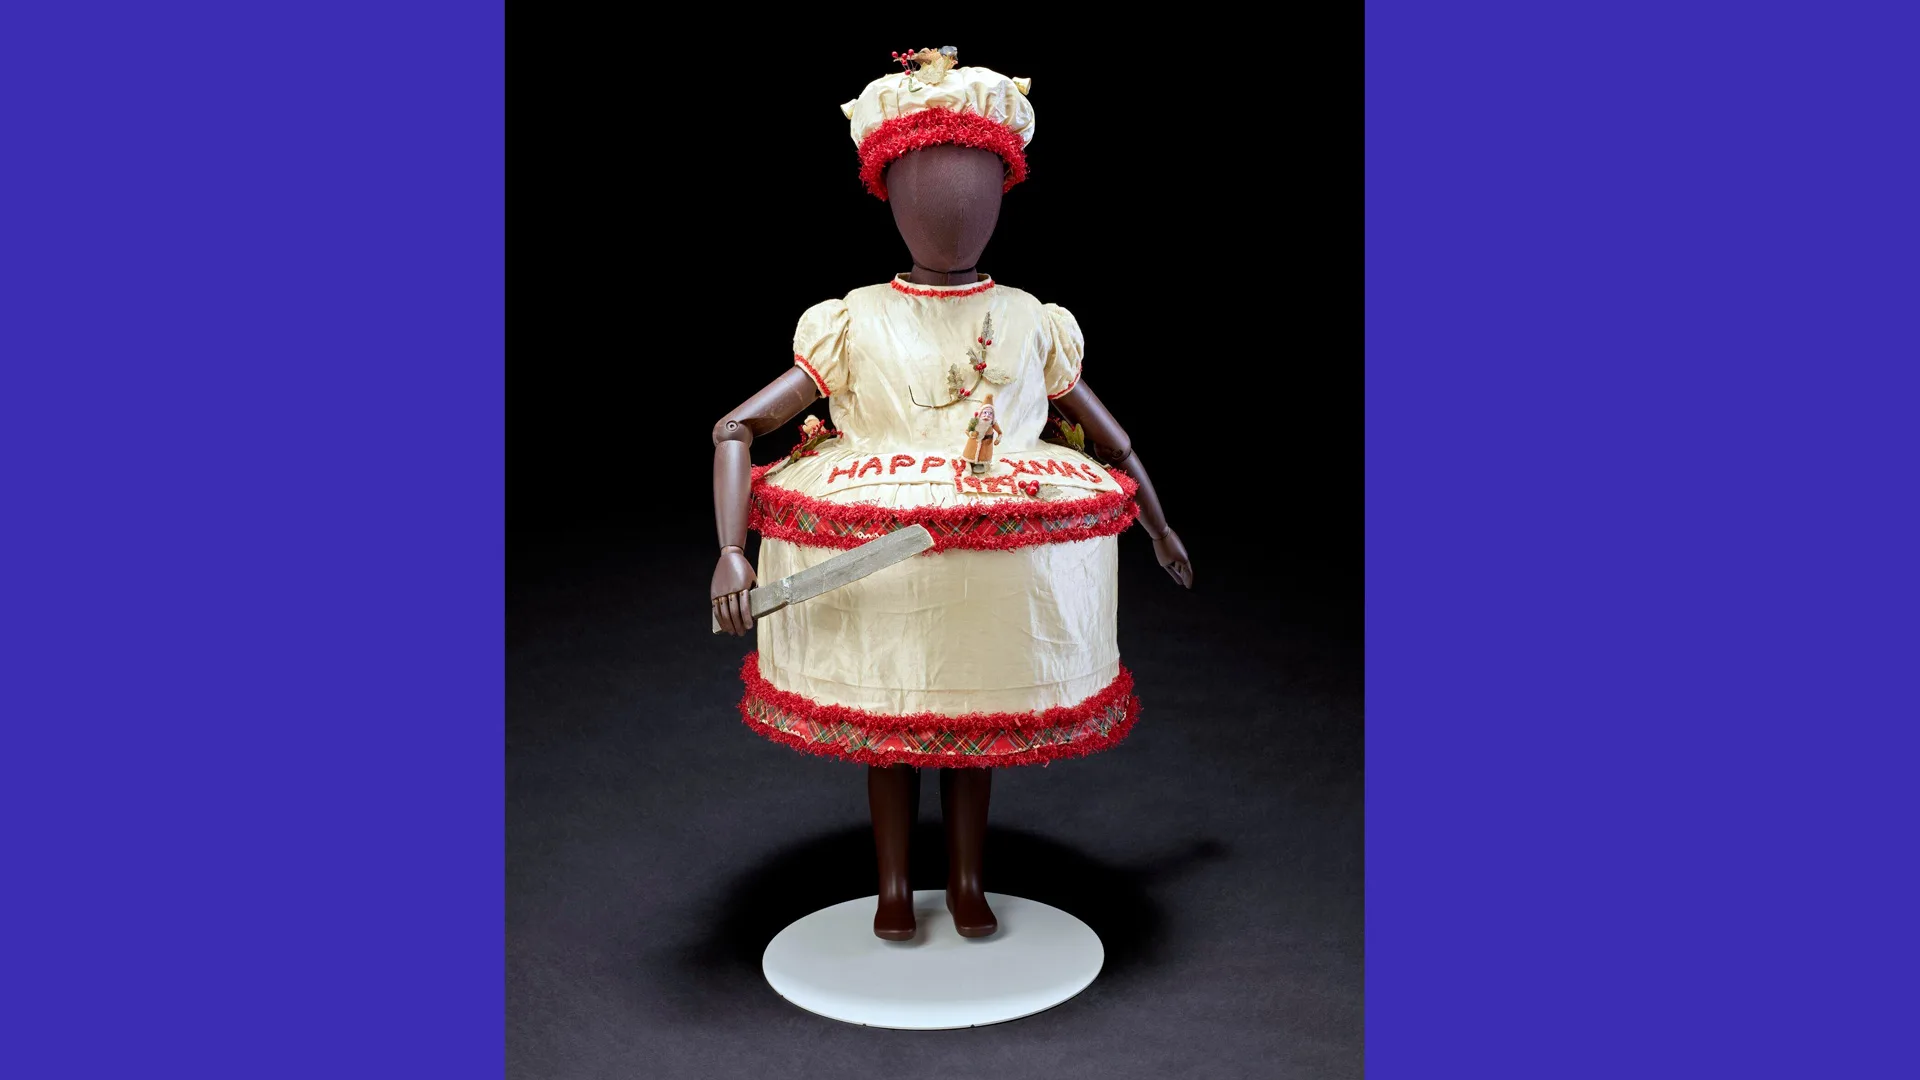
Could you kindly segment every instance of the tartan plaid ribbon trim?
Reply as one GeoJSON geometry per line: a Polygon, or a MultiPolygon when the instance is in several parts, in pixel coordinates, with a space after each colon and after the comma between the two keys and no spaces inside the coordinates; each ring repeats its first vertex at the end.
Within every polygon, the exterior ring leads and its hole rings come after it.
{"type": "Polygon", "coordinates": [[[804,752],[876,765],[906,764],[925,767],[994,767],[1033,764],[1092,753],[1116,745],[1130,732],[1140,710],[1131,675],[1123,666],[1112,683],[1079,703],[1035,712],[974,713],[956,717],[937,714],[887,715],[820,702],[775,687],[759,673],[757,652],[748,655],[741,671],[747,689],[739,708],[744,723],[765,737],[804,752]]]}
{"type": "Polygon", "coordinates": [[[1048,500],[997,497],[980,505],[912,507],[885,507],[872,504],[832,502],[765,482],[766,465],[755,469],[748,525],[766,537],[807,546],[850,549],[912,524],[926,525],[934,540],[933,552],[951,549],[1005,550],[1042,543],[1061,543],[1122,533],[1139,514],[1134,498],[1139,485],[1123,472],[1111,473],[1121,490],[1078,499],[1048,500]]]}

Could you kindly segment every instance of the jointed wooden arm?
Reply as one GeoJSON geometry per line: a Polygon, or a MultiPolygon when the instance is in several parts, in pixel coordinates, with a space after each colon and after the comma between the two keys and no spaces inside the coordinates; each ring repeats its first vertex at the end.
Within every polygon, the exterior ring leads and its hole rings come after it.
{"type": "Polygon", "coordinates": [[[1168,525],[1155,488],[1128,435],[1083,379],[1052,403],[1066,418],[1084,428],[1090,452],[1109,467],[1124,472],[1138,484],[1136,500],[1140,508],[1139,521],[1153,541],[1157,559],[1173,578],[1187,588],[1192,588],[1193,574],[1191,562],[1181,541],[1168,525]]]}
{"type": "Polygon", "coordinates": [[[755,575],[744,555],[752,474],[750,447],[754,437],[777,429],[819,398],[813,379],[797,367],[783,374],[717,422],[713,430],[714,449],[713,487],[717,536],[722,549],[711,584],[711,598],[721,627],[739,636],[754,624],[745,593],[754,584],[755,575]]]}

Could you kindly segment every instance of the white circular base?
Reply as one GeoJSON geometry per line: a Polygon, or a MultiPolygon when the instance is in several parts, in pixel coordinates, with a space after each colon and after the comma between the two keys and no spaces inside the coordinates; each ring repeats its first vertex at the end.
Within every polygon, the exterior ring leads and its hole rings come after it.
{"type": "Polygon", "coordinates": [[[940,890],[919,890],[913,896],[918,935],[909,942],[891,942],[877,938],[872,931],[877,895],[838,904],[802,917],[775,936],[763,954],[763,971],[770,985],[785,999],[810,1012],[854,1024],[895,1029],[930,1030],[990,1025],[1038,1013],[1076,995],[1093,981],[1104,963],[1104,948],[1094,931],[1075,916],[1040,902],[994,893],[985,894],[999,924],[994,935],[973,940],[958,936],[940,890]]]}

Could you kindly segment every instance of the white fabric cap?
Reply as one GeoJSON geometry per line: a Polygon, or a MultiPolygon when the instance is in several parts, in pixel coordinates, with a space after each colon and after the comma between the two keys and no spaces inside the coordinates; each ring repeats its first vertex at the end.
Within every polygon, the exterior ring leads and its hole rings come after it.
{"type": "Polygon", "coordinates": [[[984,67],[959,67],[946,71],[938,82],[930,85],[922,77],[899,72],[871,81],[857,98],[842,105],[842,112],[850,121],[852,139],[858,146],[880,125],[897,117],[928,109],[943,109],[976,114],[1003,126],[1020,137],[1023,144],[1030,143],[1034,128],[1034,112],[1026,97],[1032,83],[1029,79],[1011,78],[984,67]]]}

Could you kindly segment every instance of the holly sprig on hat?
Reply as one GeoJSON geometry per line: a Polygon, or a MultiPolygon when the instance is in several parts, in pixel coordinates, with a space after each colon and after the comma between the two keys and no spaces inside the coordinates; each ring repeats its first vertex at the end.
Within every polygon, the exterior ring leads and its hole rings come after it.
{"type": "Polygon", "coordinates": [[[957,65],[957,48],[950,46],[937,49],[923,49],[891,52],[892,59],[901,64],[909,83],[909,92],[917,92],[925,88],[921,84],[936,85],[943,80],[947,72],[957,65]]]}

